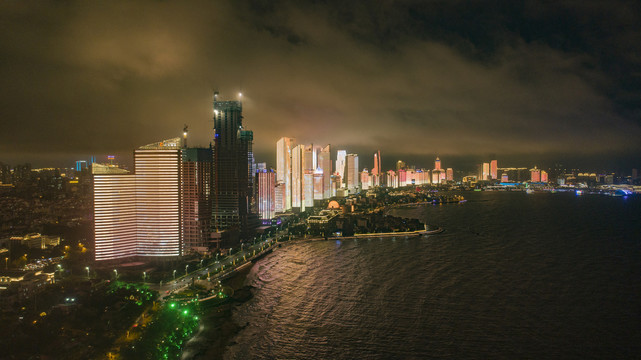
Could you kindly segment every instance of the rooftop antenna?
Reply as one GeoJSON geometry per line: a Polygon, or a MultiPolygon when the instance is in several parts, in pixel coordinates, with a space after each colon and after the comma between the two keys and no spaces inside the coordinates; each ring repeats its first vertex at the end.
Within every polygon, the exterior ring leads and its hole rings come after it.
{"type": "Polygon", "coordinates": [[[188,126],[189,125],[185,124],[183,130],[183,148],[187,148],[187,140],[188,130],[188,126]]]}

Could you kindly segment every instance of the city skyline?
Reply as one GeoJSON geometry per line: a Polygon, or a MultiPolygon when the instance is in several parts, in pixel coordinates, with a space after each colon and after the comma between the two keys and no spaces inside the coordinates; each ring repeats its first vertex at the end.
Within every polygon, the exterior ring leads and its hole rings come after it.
{"type": "MultiPolygon", "coordinates": [[[[191,146],[208,146],[212,127],[209,103],[215,89],[228,98],[242,91],[247,126],[255,131],[254,148],[257,161],[271,162],[275,154],[272,144],[282,136],[292,136],[302,143],[327,143],[362,155],[381,150],[384,168],[389,170],[398,159],[427,168],[435,155],[451,159],[455,168],[470,169],[481,159],[496,158],[507,164],[522,159],[530,166],[546,167],[558,161],[571,168],[593,163],[596,168],[630,169],[639,166],[641,149],[639,60],[628,54],[638,48],[640,31],[636,5],[628,3],[544,6],[533,3],[522,5],[499,4],[477,25],[463,21],[467,15],[489,12],[482,4],[467,6],[445,3],[422,5],[407,3],[371,6],[280,2],[271,6],[223,2],[190,4],[160,3],[64,4],[44,3],[35,8],[22,3],[3,3],[1,13],[7,27],[0,49],[7,66],[2,67],[6,103],[0,147],[3,162],[13,164],[30,162],[36,166],[65,166],[80,159],[111,154],[124,159],[136,145],[175,134],[187,123],[192,133],[191,146]],[[556,26],[561,17],[569,26],[556,26]],[[110,22],[118,11],[118,25],[110,22]],[[449,22],[429,21],[436,16],[449,22]]],[[[368,155],[362,165],[371,169],[374,165],[368,155]]]]}

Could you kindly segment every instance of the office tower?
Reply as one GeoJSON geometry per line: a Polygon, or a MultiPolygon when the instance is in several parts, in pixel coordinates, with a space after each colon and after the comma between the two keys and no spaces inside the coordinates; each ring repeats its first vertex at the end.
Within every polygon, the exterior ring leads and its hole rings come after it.
{"type": "Polygon", "coordinates": [[[501,182],[504,183],[509,182],[509,177],[507,173],[503,173],[501,177],[501,182]]]}
{"type": "Polygon", "coordinates": [[[285,208],[283,211],[291,209],[292,205],[292,150],[295,143],[295,139],[286,137],[280,138],[277,143],[277,168],[276,179],[278,183],[284,183],[284,188],[285,208]]]}
{"type": "Polygon", "coordinates": [[[275,192],[276,178],[276,173],[271,169],[269,170],[260,170],[257,172],[258,192],[258,210],[259,216],[263,223],[275,217],[275,204],[276,196],[275,192]]]}
{"type": "Polygon", "coordinates": [[[483,180],[483,165],[481,164],[477,164],[476,167],[476,180],[478,181],[483,180]]]}
{"type": "Polygon", "coordinates": [[[538,170],[536,166],[532,169],[530,169],[530,181],[533,182],[540,182],[541,180],[541,172],[539,168],[538,170]]]}
{"type": "Polygon", "coordinates": [[[252,149],[253,133],[243,129],[242,120],[242,105],[240,101],[218,101],[218,93],[215,93],[213,102],[214,114],[214,132],[213,155],[214,165],[212,171],[212,203],[212,229],[216,231],[233,228],[238,228],[243,235],[248,229],[253,193],[253,181],[252,166],[253,154],[252,149]]]}
{"type": "Polygon", "coordinates": [[[498,176],[497,168],[498,168],[497,160],[492,160],[490,163],[490,175],[492,180],[494,180],[498,178],[497,176],[498,176]]]}
{"type": "Polygon", "coordinates": [[[159,257],[178,256],[182,255],[181,210],[181,169],[182,165],[181,140],[179,137],[143,146],[134,151],[134,163],[136,183],[137,245],[138,256],[154,256],[159,257]]]}
{"type": "Polygon", "coordinates": [[[357,154],[347,154],[345,161],[346,161],[346,185],[350,192],[357,192],[359,187],[359,183],[358,156],[357,154]]]}
{"type": "Polygon", "coordinates": [[[315,159],[315,150],[313,145],[309,145],[304,147],[303,158],[303,182],[302,186],[303,190],[303,203],[305,207],[313,207],[314,203],[314,174],[316,162],[315,159]]]}
{"type": "Polygon", "coordinates": [[[398,186],[398,178],[396,174],[393,170],[389,170],[386,175],[387,175],[386,183],[387,187],[393,188],[397,188],[398,186]]]}
{"type": "Polygon", "coordinates": [[[383,171],[382,172],[381,157],[380,150],[379,150],[375,153],[374,154],[374,166],[372,171],[372,175],[375,176],[381,175],[383,171]]]}
{"type": "Polygon", "coordinates": [[[274,209],[275,213],[282,213],[286,211],[285,208],[285,203],[284,194],[285,184],[276,182],[274,193],[275,197],[274,205],[274,209]]]}
{"type": "Polygon", "coordinates": [[[396,164],[396,171],[402,170],[406,169],[406,163],[404,161],[400,160],[398,160],[396,164]]]}
{"type": "Polygon", "coordinates": [[[489,180],[490,176],[490,167],[489,163],[483,163],[482,174],[482,180],[489,180]]]}
{"type": "Polygon", "coordinates": [[[346,185],[346,177],[345,173],[346,163],[346,158],[347,154],[346,150],[338,150],[337,153],[336,167],[336,171],[340,176],[342,182],[339,187],[345,187],[346,185]]]}
{"type": "Polygon", "coordinates": [[[314,200],[320,200],[324,199],[324,191],[326,187],[324,181],[325,177],[324,174],[323,169],[319,167],[314,171],[313,176],[313,196],[314,200]]]}
{"type": "Polygon", "coordinates": [[[434,170],[439,170],[440,172],[441,168],[441,162],[438,156],[435,161],[435,166],[434,170]]]}
{"type": "Polygon", "coordinates": [[[330,197],[334,197],[337,195],[337,191],[340,187],[341,179],[340,180],[340,175],[336,174],[332,174],[330,177],[330,197]]]}
{"type": "Polygon", "coordinates": [[[302,187],[303,181],[303,159],[304,145],[301,144],[294,147],[292,151],[292,186],[291,190],[292,198],[292,208],[301,208],[302,212],[303,202],[302,203],[303,196],[303,191],[302,187]]]}
{"type": "Polygon", "coordinates": [[[371,176],[366,168],[364,168],[360,175],[360,179],[361,185],[362,190],[366,190],[369,189],[370,185],[370,176],[371,176]]]}
{"type": "Polygon", "coordinates": [[[548,173],[546,171],[542,170],[541,169],[540,176],[540,181],[544,183],[547,183],[548,181],[548,173]]]}
{"type": "Polygon", "coordinates": [[[185,254],[190,249],[207,248],[211,245],[210,241],[212,208],[211,193],[211,178],[213,162],[212,152],[212,148],[184,148],[182,152],[182,215],[183,247],[185,254]]]}
{"type": "Polygon", "coordinates": [[[446,173],[446,181],[453,181],[453,169],[451,168],[447,168],[446,173]]]}
{"type": "Polygon", "coordinates": [[[328,143],[320,152],[318,158],[319,167],[323,173],[323,181],[322,198],[327,199],[332,196],[331,191],[331,181],[332,169],[331,152],[331,148],[328,143]]]}
{"type": "Polygon", "coordinates": [[[256,172],[264,170],[267,170],[267,167],[266,162],[259,162],[261,163],[256,163],[256,172]]]}
{"type": "Polygon", "coordinates": [[[135,256],[138,254],[137,247],[136,220],[136,177],[125,170],[96,163],[92,165],[94,188],[94,215],[95,261],[111,260],[135,256]]]}

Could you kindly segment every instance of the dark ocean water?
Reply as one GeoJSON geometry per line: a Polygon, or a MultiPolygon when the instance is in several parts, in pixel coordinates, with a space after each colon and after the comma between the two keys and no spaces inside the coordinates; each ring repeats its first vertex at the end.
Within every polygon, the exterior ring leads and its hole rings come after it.
{"type": "Polygon", "coordinates": [[[453,358],[458,359],[641,358],[641,198],[626,199],[601,196],[576,196],[572,194],[535,194],[496,192],[471,193],[464,193],[469,202],[395,211],[395,215],[421,218],[429,224],[442,226],[447,231],[435,237],[303,242],[286,245],[258,262],[247,277],[247,283],[255,287],[255,297],[235,309],[233,320],[241,325],[247,325],[235,338],[224,354],[224,359],[408,359],[453,358]]]}

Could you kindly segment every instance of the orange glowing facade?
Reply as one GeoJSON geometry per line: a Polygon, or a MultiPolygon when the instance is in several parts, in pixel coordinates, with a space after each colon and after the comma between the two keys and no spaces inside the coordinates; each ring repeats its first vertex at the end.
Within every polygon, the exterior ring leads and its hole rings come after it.
{"type": "Polygon", "coordinates": [[[497,172],[498,166],[498,161],[496,160],[492,160],[490,163],[490,175],[492,180],[494,180],[498,178],[498,170],[497,172]]]}

